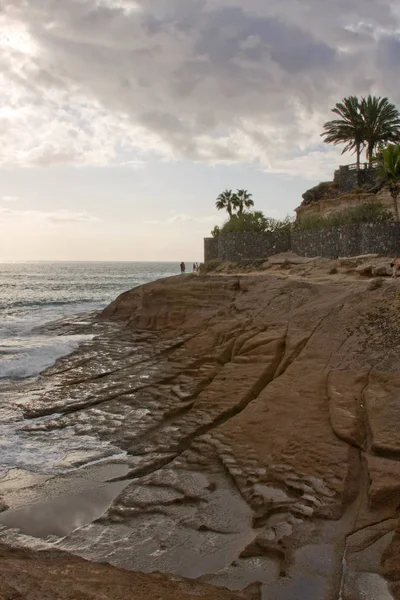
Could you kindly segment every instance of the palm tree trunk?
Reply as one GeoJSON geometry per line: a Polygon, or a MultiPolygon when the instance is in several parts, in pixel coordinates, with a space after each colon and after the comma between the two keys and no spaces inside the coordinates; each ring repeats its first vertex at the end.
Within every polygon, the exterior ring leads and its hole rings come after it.
{"type": "Polygon", "coordinates": [[[356,156],[357,174],[357,185],[359,186],[361,185],[360,180],[360,144],[357,144],[356,149],[356,156]]]}
{"type": "Polygon", "coordinates": [[[394,210],[396,221],[399,221],[399,212],[397,199],[400,191],[397,184],[393,184],[390,191],[391,191],[391,195],[393,200],[394,210]]]}
{"type": "Polygon", "coordinates": [[[372,165],[373,153],[374,149],[374,145],[372,142],[368,147],[368,166],[371,167],[372,165]]]}

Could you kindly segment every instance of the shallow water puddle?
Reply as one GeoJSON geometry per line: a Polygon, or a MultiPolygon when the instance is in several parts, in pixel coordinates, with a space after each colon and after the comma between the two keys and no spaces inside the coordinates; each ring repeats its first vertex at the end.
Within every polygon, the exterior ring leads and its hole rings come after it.
{"type": "Polygon", "coordinates": [[[33,505],[26,509],[10,510],[0,514],[0,523],[10,528],[19,529],[21,533],[36,537],[45,538],[50,535],[61,536],[67,535],[76,529],[92,522],[104,514],[112,502],[129,483],[125,481],[108,484],[103,487],[92,489],[76,495],[69,495],[33,505]]]}
{"type": "MultiPolygon", "coordinates": [[[[92,522],[104,514],[115,499],[130,482],[126,480],[108,483],[103,481],[99,481],[95,478],[91,479],[90,474],[85,484],[75,485],[73,478],[69,483],[70,492],[64,489],[63,481],[60,482],[61,487],[51,499],[44,499],[37,501],[22,508],[8,510],[0,514],[0,524],[13,529],[18,529],[21,533],[36,537],[45,538],[52,535],[62,537],[67,535],[76,529],[92,522]]],[[[120,476],[126,474],[129,469],[124,465],[113,465],[108,473],[114,476],[120,476]]],[[[20,490],[23,496],[27,490],[30,494],[35,493],[35,487],[25,490],[20,490]]],[[[37,491],[40,498],[41,485],[39,485],[37,491]]]]}

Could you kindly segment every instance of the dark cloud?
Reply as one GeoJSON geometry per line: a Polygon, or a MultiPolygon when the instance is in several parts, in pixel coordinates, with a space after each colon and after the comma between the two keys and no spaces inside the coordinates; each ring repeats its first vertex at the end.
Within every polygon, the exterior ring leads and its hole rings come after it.
{"type": "Polygon", "coordinates": [[[223,8],[214,12],[212,19],[208,14],[206,22],[202,18],[201,36],[199,41],[194,47],[194,51],[209,58],[211,63],[217,66],[228,67],[239,57],[258,63],[267,55],[289,73],[318,66],[326,67],[334,60],[336,51],[323,43],[315,40],[313,36],[292,25],[288,24],[276,18],[259,17],[240,8],[223,8]]]}
{"type": "MultiPolygon", "coordinates": [[[[106,123],[110,142],[118,144],[122,129],[132,147],[197,160],[217,161],[224,160],[251,161],[259,158],[264,165],[280,170],[279,163],[293,157],[306,156],[318,142],[321,124],[334,103],[346,94],[375,92],[392,95],[394,100],[400,100],[393,73],[398,68],[399,42],[396,32],[399,25],[399,14],[391,0],[245,0],[142,0],[135,2],[128,0],[4,0],[5,15],[12,21],[26,27],[38,51],[18,65],[18,56],[9,54],[0,61],[17,88],[24,91],[32,106],[45,102],[48,116],[63,101],[63,105],[76,105],[76,126],[88,136],[95,135],[84,109],[85,102],[102,111],[102,124],[106,123]]],[[[57,148],[49,144],[35,160],[45,164],[53,150],[58,162],[65,156],[87,157],[90,140],[85,138],[71,148],[57,148]]]]}
{"type": "Polygon", "coordinates": [[[387,69],[388,67],[393,69],[393,73],[398,78],[400,74],[400,34],[395,35],[385,35],[379,40],[378,47],[378,53],[377,53],[379,64],[382,68],[387,69]]]}

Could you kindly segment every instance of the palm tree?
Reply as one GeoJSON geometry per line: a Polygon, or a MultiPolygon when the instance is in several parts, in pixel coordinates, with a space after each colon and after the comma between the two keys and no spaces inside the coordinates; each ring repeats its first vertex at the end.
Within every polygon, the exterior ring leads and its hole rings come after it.
{"type": "Polygon", "coordinates": [[[254,202],[252,199],[252,194],[247,193],[247,190],[241,189],[242,190],[237,190],[237,194],[235,196],[235,201],[236,199],[235,205],[237,212],[238,217],[242,217],[244,213],[246,208],[254,207],[254,202]]]}
{"type": "Polygon", "coordinates": [[[219,210],[223,210],[225,209],[228,213],[230,218],[232,218],[235,208],[236,204],[236,195],[232,193],[232,190],[226,190],[220,194],[217,199],[216,204],[216,208],[219,210]]]}
{"type": "Polygon", "coordinates": [[[345,144],[342,154],[348,151],[356,153],[357,169],[359,169],[361,152],[364,146],[365,141],[364,130],[364,124],[362,115],[360,102],[356,96],[346,97],[332,109],[332,112],[339,116],[340,118],[329,121],[324,124],[324,131],[321,135],[326,143],[333,143],[334,145],[345,144]]]}
{"type": "Polygon", "coordinates": [[[367,98],[362,98],[360,108],[364,124],[364,136],[367,147],[367,156],[370,167],[373,161],[374,151],[378,148],[389,142],[398,142],[400,139],[400,114],[396,107],[387,100],[389,99],[369,95],[367,98]]]}
{"type": "Polygon", "coordinates": [[[386,148],[382,149],[376,160],[378,168],[378,178],[382,181],[388,184],[393,201],[395,217],[398,222],[399,218],[399,213],[397,201],[400,191],[400,144],[389,144],[386,148]]]}

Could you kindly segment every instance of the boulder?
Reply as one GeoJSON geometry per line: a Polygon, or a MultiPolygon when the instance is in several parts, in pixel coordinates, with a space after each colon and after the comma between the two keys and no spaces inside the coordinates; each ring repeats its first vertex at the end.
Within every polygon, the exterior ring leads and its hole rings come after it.
{"type": "Polygon", "coordinates": [[[377,265],[372,268],[372,274],[374,277],[378,277],[387,276],[391,275],[391,271],[390,264],[386,263],[378,265],[377,265]]]}
{"type": "Polygon", "coordinates": [[[368,263],[366,264],[362,264],[357,267],[356,270],[357,273],[362,276],[371,276],[373,267],[372,264],[368,263]]]}
{"type": "Polygon", "coordinates": [[[373,291],[379,289],[383,284],[383,278],[379,277],[375,279],[371,279],[367,287],[368,291],[373,291]]]}

